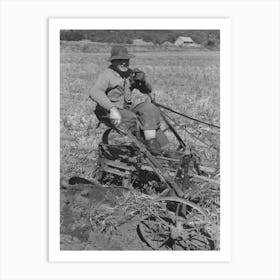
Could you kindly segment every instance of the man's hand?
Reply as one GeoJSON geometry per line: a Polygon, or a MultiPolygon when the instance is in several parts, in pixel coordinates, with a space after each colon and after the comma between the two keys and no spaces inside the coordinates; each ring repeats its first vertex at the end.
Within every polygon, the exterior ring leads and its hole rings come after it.
{"type": "Polygon", "coordinates": [[[146,80],[145,73],[139,69],[137,68],[136,67],[133,71],[134,73],[133,77],[136,82],[140,82],[144,83],[146,80]]]}
{"type": "Polygon", "coordinates": [[[116,107],[112,107],[110,110],[110,116],[111,122],[114,124],[112,125],[119,126],[121,122],[121,115],[119,111],[116,107]]]}

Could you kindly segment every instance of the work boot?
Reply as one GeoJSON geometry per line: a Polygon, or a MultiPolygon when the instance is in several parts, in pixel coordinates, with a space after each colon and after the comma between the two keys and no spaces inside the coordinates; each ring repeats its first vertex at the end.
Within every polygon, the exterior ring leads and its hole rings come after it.
{"type": "Polygon", "coordinates": [[[145,143],[146,147],[151,154],[155,156],[161,155],[162,151],[160,146],[156,139],[154,138],[155,139],[150,139],[145,141],[145,143]]]}

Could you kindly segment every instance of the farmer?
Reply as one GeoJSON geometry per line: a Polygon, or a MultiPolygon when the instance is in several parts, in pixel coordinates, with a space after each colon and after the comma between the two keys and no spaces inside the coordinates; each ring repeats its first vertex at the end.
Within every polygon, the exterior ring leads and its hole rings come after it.
{"type": "Polygon", "coordinates": [[[111,55],[109,59],[111,63],[109,67],[103,72],[99,76],[91,92],[91,96],[97,104],[95,111],[95,113],[98,119],[109,126],[118,126],[122,124],[134,134],[136,134],[137,128],[137,120],[144,135],[145,145],[152,154],[156,155],[161,153],[161,148],[169,142],[166,137],[160,130],[160,113],[157,107],[148,100],[137,105],[132,104],[132,91],[137,88],[141,93],[149,95],[151,98],[152,89],[150,85],[146,80],[144,72],[138,69],[131,70],[129,67],[130,58],[134,57],[134,55],[129,54],[127,48],[123,46],[116,45],[111,48],[111,55]]]}

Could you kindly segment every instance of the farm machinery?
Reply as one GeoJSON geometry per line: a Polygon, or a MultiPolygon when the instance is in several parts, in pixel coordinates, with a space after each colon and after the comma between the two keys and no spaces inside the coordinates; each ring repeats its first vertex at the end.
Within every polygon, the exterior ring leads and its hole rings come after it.
{"type": "Polygon", "coordinates": [[[219,180],[217,172],[201,164],[199,157],[181,137],[175,128],[171,118],[162,109],[168,110],[174,113],[179,113],[169,108],[154,102],[160,110],[165,126],[164,132],[171,133],[176,140],[177,146],[165,151],[161,154],[156,156],[150,153],[139,136],[132,133],[122,126],[107,129],[104,133],[98,148],[99,159],[97,168],[94,176],[102,185],[111,184],[117,184],[126,189],[133,191],[137,190],[145,194],[146,199],[151,202],[144,210],[138,211],[139,217],[137,231],[142,241],[154,250],[219,250],[219,209],[219,180]]]}

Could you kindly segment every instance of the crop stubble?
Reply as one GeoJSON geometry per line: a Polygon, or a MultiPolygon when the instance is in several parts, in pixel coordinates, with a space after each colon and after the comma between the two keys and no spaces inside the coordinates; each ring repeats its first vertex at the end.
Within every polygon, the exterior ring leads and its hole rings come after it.
{"type": "MultiPolygon", "coordinates": [[[[108,58],[109,49],[107,45],[108,52],[104,52],[104,46],[96,44],[94,52],[90,52],[76,43],[74,49],[71,42],[65,42],[61,45],[60,78],[60,129],[61,133],[60,152],[60,173],[62,182],[73,176],[89,177],[96,164],[97,147],[105,128],[102,126],[96,130],[97,122],[94,113],[95,105],[88,97],[98,75],[102,71],[109,65],[108,58]]],[[[219,125],[220,119],[220,59],[219,52],[215,51],[188,49],[176,51],[164,50],[156,48],[138,51],[130,47],[136,56],[131,62],[131,68],[136,67],[144,71],[148,80],[151,84],[156,95],[156,101],[195,118],[219,125]]],[[[220,154],[208,147],[219,149],[219,134],[213,134],[194,122],[171,115],[183,128],[180,132],[183,138],[189,142],[208,163],[212,160],[218,164],[220,154]],[[207,147],[194,139],[189,133],[193,134],[209,146],[207,147]],[[183,129],[187,129],[188,133],[183,129]]],[[[77,240],[78,236],[72,238],[67,235],[62,234],[69,244],[61,249],[92,249],[85,240],[77,240]]],[[[136,92],[135,98],[144,98],[146,97],[136,92]]],[[[118,248],[124,249],[121,243],[118,248]]],[[[139,244],[134,245],[141,249],[139,244]]]]}

